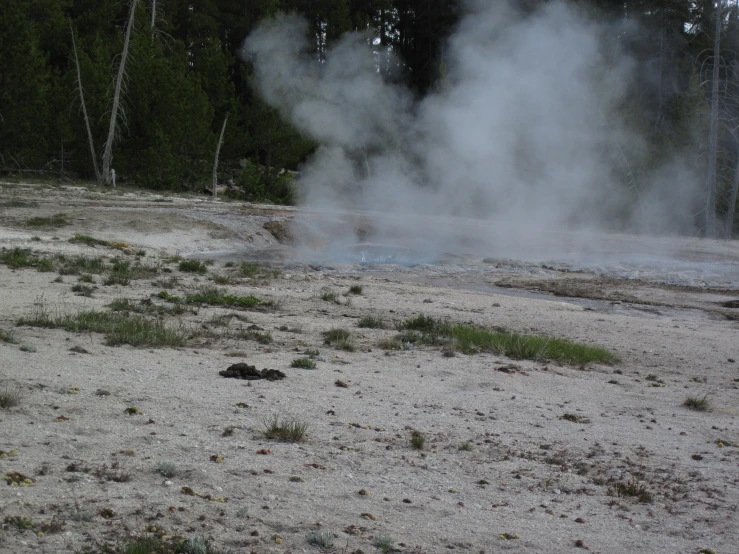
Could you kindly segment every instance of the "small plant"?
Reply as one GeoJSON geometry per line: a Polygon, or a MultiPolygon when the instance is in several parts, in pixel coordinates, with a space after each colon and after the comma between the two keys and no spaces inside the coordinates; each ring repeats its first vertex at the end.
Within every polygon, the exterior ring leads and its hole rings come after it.
{"type": "Polygon", "coordinates": [[[84,283],[94,283],[94,279],[92,275],[87,273],[86,273],[79,275],[78,281],[84,283]]]}
{"type": "Polygon", "coordinates": [[[92,297],[92,294],[96,288],[88,285],[79,284],[79,283],[72,286],[72,292],[74,292],[79,296],[92,297]]]}
{"type": "Polygon", "coordinates": [[[637,498],[639,502],[646,503],[652,502],[653,496],[646,488],[646,487],[634,478],[629,481],[616,483],[611,490],[619,497],[633,497],[637,498]]]}
{"type": "Polygon", "coordinates": [[[238,518],[247,518],[249,513],[249,511],[248,507],[244,506],[242,506],[236,510],[235,515],[238,518]]]}
{"type": "Polygon", "coordinates": [[[373,545],[380,550],[385,554],[394,551],[395,547],[394,541],[390,535],[386,534],[379,534],[375,536],[373,541],[373,545]]]}
{"type": "Polygon", "coordinates": [[[175,288],[178,284],[178,278],[173,276],[166,279],[162,279],[155,282],[153,284],[158,287],[165,289],[171,289],[175,288]]]}
{"type": "Polygon", "coordinates": [[[260,264],[252,262],[242,262],[240,266],[240,270],[241,274],[245,277],[252,278],[258,275],[262,269],[262,267],[260,264]]]}
{"type": "Polygon", "coordinates": [[[566,413],[558,417],[558,419],[569,421],[575,423],[590,423],[590,420],[582,416],[575,414],[570,413],[566,413]]]}
{"type": "Polygon", "coordinates": [[[216,284],[223,285],[227,285],[231,284],[231,277],[228,275],[215,275],[213,276],[213,280],[216,284]]]}
{"type": "Polygon", "coordinates": [[[316,369],[316,363],[311,359],[307,357],[299,358],[294,359],[291,363],[291,367],[295,368],[308,369],[316,369]]]}
{"type": "Polygon", "coordinates": [[[349,289],[349,294],[358,295],[362,295],[363,291],[363,287],[360,285],[351,285],[349,289]]]}
{"type": "Polygon", "coordinates": [[[684,400],[683,405],[688,408],[697,411],[708,411],[710,408],[710,402],[705,394],[702,398],[695,396],[689,396],[684,400]]]}
{"type": "Polygon", "coordinates": [[[142,413],[140,409],[136,407],[128,407],[125,409],[125,413],[130,416],[136,415],[140,415],[142,413]]]}
{"type": "Polygon", "coordinates": [[[33,521],[29,518],[24,516],[7,516],[4,520],[5,524],[12,526],[22,531],[32,529],[34,525],[33,521]]]}
{"type": "Polygon", "coordinates": [[[28,343],[22,343],[19,348],[20,351],[25,352],[33,353],[37,352],[37,348],[35,345],[28,343]]]}
{"type": "Polygon", "coordinates": [[[338,295],[334,292],[326,292],[321,295],[321,299],[325,301],[337,304],[341,303],[339,301],[338,295]]]}
{"type": "Polygon", "coordinates": [[[342,350],[350,351],[354,351],[354,346],[352,342],[352,337],[351,332],[345,329],[335,328],[323,333],[325,344],[333,346],[342,350]]]}
{"type": "Polygon", "coordinates": [[[320,351],[316,349],[306,349],[303,354],[308,357],[312,359],[312,358],[316,358],[320,355],[320,351]]]}
{"type": "Polygon", "coordinates": [[[465,442],[458,445],[458,450],[461,451],[472,451],[473,449],[472,445],[470,441],[465,441],[465,442]]]}
{"type": "Polygon", "coordinates": [[[156,466],[155,472],[159,474],[168,479],[173,477],[177,475],[177,468],[175,464],[171,462],[161,462],[156,466]]]}
{"type": "MultiPolygon", "coordinates": [[[[245,297],[228,294],[224,291],[215,287],[201,287],[194,295],[188,295],[185,299],[185,303],[190,304],[204,304],[228,307],[251,308],[258,306],[268,307],[273,306],[273,303],[262,300],[252,295],[246,296],[245,297]]],[[[166,299],[171,301],[171,297],[166,299]]]]}
{"type": "Polygon", "coordinates": [[[299,442],[303,440],[309,425],[295,417],[281,418],[277,413],[263,421],[265,428],[265,436],[270,439],[274,438],[288,442],[299,442]]]}
{"type": "Polygon", "coordinates": [[[306,541],[309,545],[318,547],[323,548],[329,548],[333,547],[334,539],[333,534],[328,531],[319,531],[311,531],[306,537],[306,541]]]}
{"type": "Polygon", "coordinates": [[[13,331],[7,331],[3,329],[0,329],[0,342],[3,342],[11,344],[17,344],[17,340],[13,331]]]}
{"type": "Polygon", "coordinates": [[[423,449],[425,443],[426,435],[414,429],[411,434],[410,441],[411,446],[415,449],[419,450],[423,449]]]}
{"type": "Polygon", "coordinates": [[[178,269],[183,272],[203,274],[207,273],[207,268],[206,264],[198,260],[183,260],[178,264],[178,269]]]}
{"type": "Polygon", "coordinates": [[[386,325],[382,318],[374,316],[369,315],[361,318],[358,322],[357,326],[360,328],[384,329],[386,325]]]}
{"type": "Polygon", "coordinates": [[[30,227],[58,227],[68,225],[69,221],[66,214],[58,213],[49,217],[34,217],[26,220],[26,225],[30,227]]]}
{"type": "Polygon", "coordinates": [[[273,340],[272,335],[268,332],[259,332],[255,330],[249,330],[242,332],[239,336],[244,339],[249,340],[254,340],[260,344],[267,345],[272,344],[273,340]]]}
{"type": "Polygon", "coordinates": [[[108,241],[97,239],[87,235],[76,234],[75,236],[69,239],[69,243],[76,243],[88,245],[93,247],[99,245],[106,246],[109,244],[108,241]]]}
{"type": "Polygon", "coordinates": [[[13,385],[7,384],[0,389],[0,409],[9,409],[19,405],[22,399],[22,389],[20,385],[13,385]]]}

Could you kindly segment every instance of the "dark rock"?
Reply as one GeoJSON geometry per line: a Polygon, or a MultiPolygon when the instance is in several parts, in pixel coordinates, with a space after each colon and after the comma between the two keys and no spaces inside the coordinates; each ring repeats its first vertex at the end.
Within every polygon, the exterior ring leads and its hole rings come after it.
{"type": "Polygon", "coordinates": [[[284,379],[286,377],[285,373],[278,370],[270,369],[257,370],[255,366],[249,365],[245,363],[238,363],[232,365],[225,370],[220,371],[219,373],[222,377],[250,380],[266,379],[272,381],[284,379]]]}

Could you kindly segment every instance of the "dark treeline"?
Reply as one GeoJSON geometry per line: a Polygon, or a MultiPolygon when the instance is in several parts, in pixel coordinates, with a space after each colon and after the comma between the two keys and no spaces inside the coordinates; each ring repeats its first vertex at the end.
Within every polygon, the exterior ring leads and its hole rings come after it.
{"type": "MultiPolygon", "coordinates": [[[[260,21],[281,12],[298,12],[310,22],[317,63],[329,53],[332,44],[346,31],[366,32],[368,48],[392,52],[409,89],[420,97],[444,80],[444,44],[463,12],[463,0],[139,0],[136,5],[110,167],[140,185],[173,190],[195,190],[209,185],[216,146],[225,117],[229,116],[219,160],[223,175],[231,175],[249,199],[291,200],[283,169],[297,169],[317,145],[300,134],[257,96],[249,65],[237,57],[244,40],[260,21]]],[[[635,152],[623,144],[624,184],[638,192],[656,169],[677,157],[703,181],[705,194],[696,216],[709,235],[718,234],[735,209],[739,161],[739,43],[739,1],[724,2],[717,23],[717,2],[702,0],[581,0],[576,2],[611,30],[610,44],[638,60],[634,80],[618,116],[623,125],[646,139],[635,152]],[[718,98],[713,93],[713,57],[717,27],[721,31],[718,98]],[[717,104],[712,124],[711,100],[717,104]]],[[[104,182],[102,156],[108,136],[115,85],[131,8],[131,0],[4,0],[0,6],[0,172],[39,171],[104,182]],[[73,44],[74,39],[90,133],[86,129],[73,44]]],[[[547,0],[512,0],[525,15],[547,0]]]]}

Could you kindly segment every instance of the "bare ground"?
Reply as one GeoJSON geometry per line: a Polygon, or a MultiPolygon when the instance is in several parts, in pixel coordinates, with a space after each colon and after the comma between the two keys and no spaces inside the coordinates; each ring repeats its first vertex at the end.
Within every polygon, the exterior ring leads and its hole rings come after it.
{"type": "MultiPolygon", "coordinates": [[[[21,387],[20,405],[0,412],[0,476],[28,476],[30,486],[0,486],[0,552],[98,552],[105,541],[117,548],[131,537],[152,533],[186,537],[205,536],[236,552],[318,552],[305,538],[313,530],[332,533],[335,552],[376,552],[376,537],[388,534],[403,552],[622,552],[737,552],[739,491],[739,363],[739,327],[732,304],[739,296],[732,286],[692,287],[546,266],[464,257],[465,264],[411,267],[293,263],[296,253],[280,230],[297,210],[83,187],[0,183],[0,246],[29,248],[43,256],[61,253],[132,260],[143,250],[142,262],[160,267],[156,276],[107,287],[97,275],[90,297],[73,293],[77,276],[0,266],[0,330],[12,333],[16,342],[0,342],[0,392],[21,387]],[[186,330],[191,342],[186,348],[111,347],[103,335],[15,325],[42,305],[56,314],[104,308],[123,297],[143,306],[169,306],[159,296],[161,281],[176,278],[170,294],[184,296],[216,278],[229,276],[228,293],[276,301],[276,309],[256,311],[204,306],[163,320],[186,330]],[[420,314],[555,336],[609,348],[621,358],[615,365],[575,367],[540,361],[514,361],[489,354],[444,356],[441,349],[426,346],[386,352],[377,345],[396,331],[357,328],[358,319],[371,314],[389,322],[420,314]],[[264,438],[264,421],[277,413],[309,423],[304,442],[287,443],[264,438]],[[285,372],[286,379],[272,382],[225,379],[217,372],[241,361],[285,372]],[[267,260],[282,270],[249,279],[224,262],[249,258],[267,260]],[[337,327],[353,332],[355,351],[347,352],[324,344],[322,332],[337,327]],[[174,255],[217,260],[204,276],[180,272],[174,255]],[[125,249],[69,243],[76,233],[132,245],[125,249]],[[64,213],[69,223],[58,227],[28,227],[28,219],[64,213]],[[289,367],[307,349],[320,350],[315,371],[289,367]],[[711,410],[699,413],[682,406],[687,396],[710,399],[711,410]],[[175,463],[178,473],[169,479],[154,471],[163,462],[175,463]],[[423,450],[409,444],[413,430],[426,434],[423,450]],[[271,344],[259,344],[254,333],[271,334],[271,344]],[[346,295],[351,285],[362,285],[362,295],[346,295]],[[321,299],[325,292],[337,293],[338,304],[321,299]],[[226,328],[216,316],[233,315],[226,328]]],[[[738,258],[736,246],[705,244],[691,239],[685,248],[738,258]]]]}

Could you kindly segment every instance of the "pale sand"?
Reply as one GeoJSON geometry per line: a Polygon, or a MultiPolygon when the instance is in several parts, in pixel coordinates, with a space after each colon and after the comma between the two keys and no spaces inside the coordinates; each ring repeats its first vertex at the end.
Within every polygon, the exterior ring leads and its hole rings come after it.
{"type": "MultiPolygon", "coordinates": [[[[171,293],[181,295],[229,270],[217,261],[207,276],[192,277],[161,261],[174,272],[120,286],[102,286],[99,276],[91,299],[73,294],[74,275],[53,283],[58,274],[0,266],[0,329],[14,332],[20,344],[35,346],[35,353],[0,341],[0,381],[23,386],[21,406],[0,412],[0,450],[18,454],[0,461],[0,475],[16,470],[35,479],[31,487],[0,486],[0,519],[25,515],[37,525],[63,519],[63,530],[38,536],[5,523],[0,534],[0,553],[74,552],[107,539],[112,543],[156,525],[168,535],[207,536],[237,552],[313,552],[305,536],[316,528],[334,533],[334,552],[375,552],[374,537],[387,533],[404,552],[574,552],[578,540],[593,553],[739,551],[739,428],[739,362],[739,324],[717,303],[737,297],[737,291],[710,292],[613,281],[608,286],[642,299],[645,304],[577,303],[565,298],[517,296],[482,290],[491,283],[516,284],[514,276],[479,265],[477,273],[455,273],[454,268],[379,270],[346,265],[329,271],[295,264],[271,280],[236,279],[229,292],[280,301],[277,311],[246,311],[205,307],[180,319],[195,329],[219,314],[238,312],[251,323],[231,320],[231,327],[257,325],[275,338],[271,346],[238,339],[195,339],[192,347],[151,349],[106,346],[104,336],[14,325],[19,317],[31,315],[38,304],[66,313],[101,308],[119,297],[164,304],[153,281],[175,275],[181,282],[171,293]],[[444,356],[437,347],[385,352],[376,344],[396,331],[357,329],[357,319],[368,314],[383,317],[388,323],[421,313],[458,321],[552,335],[611,348],[622,360],[616,365],[581,368],[522,360],[512,375],[496,369],[512,361],[491,354],[444,356]],[[309,423],[306,441],[292,445],[263,438],[263,420],[274,414],[291,415],[309,423]],[[217,372],[239,361],[286,372],[286,380],[248,382],[221,378],[217,372]],[[341,326],[354,332],[357,351],[348,353],[323,345],[322,331],[341,326]],[[635,478],[655,497],[651,504],[611,495],[608,488],[635,478]],[[290,362],[308,348],[321,350],[317,370],[290,369],[290,362]],[[681,406],[687,395],[706,395],[712,403],[710,412],[695,412],[681,406]],[[94,475],[116,463],[132,478],[120,484],[94,475]],[[169,481],[153,471],[160,462],[175,462],[180,472],[169,481]],[[414,450],[409,444],[412,429],[427,434],[424,450],[414,450]],[[183,494],[181,488],[229,500],[220,502],[183,494]],[[566,413],[583,415],[590,423],[574,423],[559,418],[566,413]],[[326,291],[339,293],[341,306],[320,299],[326,291]],[[362,296],[343,296],[354,283],[363,286],[362,296]],[[91,514],[91,521],[74,521],[79,510],[91,514]],[[83,346],[90,354],[70,353],[72,346],[83,346]],[[138,407],[141,415],[126,416],[127,407],[138,407]],[[234,426],[233,436],[221,436],[227,426],[234,426]],[[246,357],[225,356],[237,350],[246,357]]],[[[120,251],[100,246],[92,248],[67,242],[76,232],[135,245],[150,263],[178,252],[191,255],[242,248],[291,253],[262,228],[263,222],[291,216],[295,211],[184,199],[159,204],[151,194],[118,194],[70,187],[0,186],[2,203],[14,198],[38,202],[38,207],[0,207],[0,246],[121,257],[120,251]],[[26,217],[66,212],[73,223],[55,230],[24,227],[26,217]]],[[[549,281],[573,276],[549,272],[549,281]]]]}

